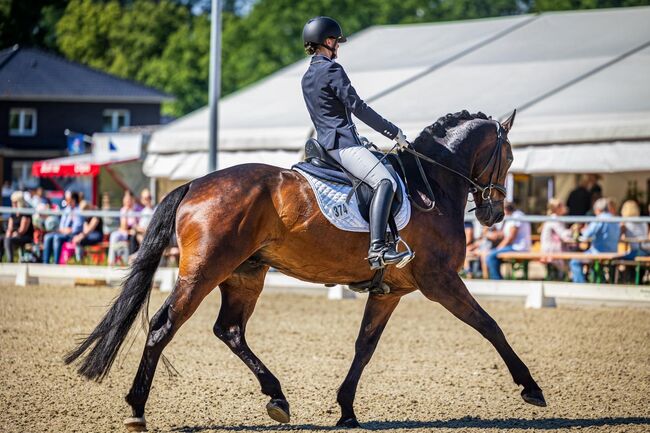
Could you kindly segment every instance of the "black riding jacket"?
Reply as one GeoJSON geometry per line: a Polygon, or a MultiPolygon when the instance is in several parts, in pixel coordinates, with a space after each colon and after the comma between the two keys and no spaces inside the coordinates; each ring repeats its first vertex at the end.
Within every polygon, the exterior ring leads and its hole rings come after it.
{"type": "Polygon", "coordinates": [[[395,125],[382,117],[366,104],[358,95],[342,66],[325,56],[321,55],[315,55],[302,79],[302,89],[307,108],[317,133],[317,139],[322,146],[329,150],[361,145],[351,115],[353,114],[373,129],[392,140],[397,135],[398,129],[395,125]]]}

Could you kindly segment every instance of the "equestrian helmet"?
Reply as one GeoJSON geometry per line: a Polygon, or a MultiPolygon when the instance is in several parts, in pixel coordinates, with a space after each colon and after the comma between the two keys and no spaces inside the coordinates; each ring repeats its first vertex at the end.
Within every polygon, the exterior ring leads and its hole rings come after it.
{"type": "Polygon", "coordinates": [[[346,42],[346,38],[343,34],[341,27],[337,21],[329,17],[321,16],[310,19],[303,28],[303,41],[305,46],[311,44],[322,45],[327,38],[336,38],[340,42],[346,42]]]}

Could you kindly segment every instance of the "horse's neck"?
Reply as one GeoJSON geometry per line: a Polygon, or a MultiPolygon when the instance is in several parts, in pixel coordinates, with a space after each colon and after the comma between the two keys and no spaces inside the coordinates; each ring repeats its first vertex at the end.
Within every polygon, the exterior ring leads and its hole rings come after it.
{"type": "MultiPolygon", "coordinates": [[[[441,212],[446,215],[462,218],[464,215],[465,208],[469,191],[469,185],[461,177],[442,167],[426,162],[422,161],[423,167],[433,191],[436,201],[436,205],[441,212]]],[[[433,159],[443,165],[464,174],[467,174],[469,162],[460,160],[459,149],[451,149],[439,143],[435,143],[426,153],[433,159]]],[[[420,175],[416,164],[415,157],[409,154],[408,162],[405,167],[410,176],[420,179],[420,175]]],[[[425,192],[426,188],[420,180],[417,185],[419,191],[425,192]]]]}

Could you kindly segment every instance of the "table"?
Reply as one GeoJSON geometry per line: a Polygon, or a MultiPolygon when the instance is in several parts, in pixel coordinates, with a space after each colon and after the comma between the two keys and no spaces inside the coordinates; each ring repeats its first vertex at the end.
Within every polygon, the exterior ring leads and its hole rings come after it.
{"type": "Polygon", "coordinates": [[[541,261],[568,260],[575,259],[588,262],[593,262],[594,266],[594,270],[596,277],[596,283],[602,283],[604,280],[603,267],[603,263],[609,262],[621,256],[619,252],[613,253],[595,253],[573,252],[559,252],[555,253],[535,252],[506,252],[498,254],[498,259],[516,263],[520,262],[523,265],[524,279],[528,279],[528,263],[531,261],[541,261]]]}

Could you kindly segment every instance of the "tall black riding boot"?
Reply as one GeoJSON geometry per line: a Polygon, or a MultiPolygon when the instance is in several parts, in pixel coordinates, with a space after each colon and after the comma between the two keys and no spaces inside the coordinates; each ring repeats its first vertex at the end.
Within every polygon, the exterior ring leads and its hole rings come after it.
{"type": "Polygon", "coordinates": [[[404,258],[409,256],[409,252],[397,252],[394,244],[387,244],[386,239],[386,231],[391,207],[394,194],[390,180],[382,180],[376,188],[371,202],[369,214],[370,224],[370,246],[368,254],[368,259],[371,269],[374,270],[382,268],[386,265],[399,263],[404,258]]]}

